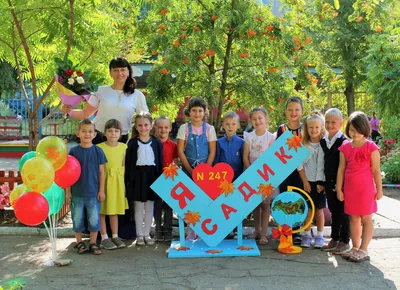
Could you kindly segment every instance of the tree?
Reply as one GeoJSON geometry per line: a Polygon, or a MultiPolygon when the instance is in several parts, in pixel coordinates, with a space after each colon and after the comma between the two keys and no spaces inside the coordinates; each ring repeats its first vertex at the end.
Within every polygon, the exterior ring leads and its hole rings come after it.
{"type": "Polygon", "coordinates": [[[304,69],[304,59],[309,58],[309,64],[315,66],[321,86],[319,86],[319,93],[328,95],[327,103],[331,105],[333,92],[343,92],[346,97],[348,115],[355,110],[355,90],[366,91],[366,66],[362,59],[367,55],[370,45],[369,38],[375,34],[377,29],[388,17],[387,10],[390,6],[390,0],[383,3],[376,1],[361,1],[344,0],[324,1],[319,0],[313,1],[294,1],[288,0],[283,3],[289,7],[286,17],[291,23],[288,28],[293,32],[312,37],[312,44],[306,49],[300,48],[301,53],[295,69],[302,72],[299,76],[300,85],[307,81],[304,77],[309,76],[308,69],[304,69]]]}
{"type": "MultiPolygon", "coordinates": [[[[55,65],[54,59],[69,56],[79,61],[80,65],[90,66],[95,70],[99,70],[104,73],[108,70],[101,62],[107,61],[112,57],[126,52],[129,47],[129,41],[125,31],[121,30],[120,24],[126,21],[126,10],[139,11],[131,6],[131,1],[119,1],[118,6],[110,1],[91,1],[87,0],[76,2],[72,0],[65,1],[61,0],[28,1],[22,0],[7,0],[0,4],[2,19],[0,26],[0,60],[9,62],[16,70],[19,84],[28,108],[29,142],[30,149],[34,149],[39,140],[38,128],[46,119],[39,122],[37,113],[41,103],[45,100],[49,100],[51,91],[54,83],[55,65]],[[31,107],[26,90],[26,84],[32,88],[33,100],[31,107]]],[[[56,106],[51,113],[57,110],[56,106]]]]}
{"type": "Polygon", "coordinates": [[[296,83],[291,76],[290,56],[291,44],[284,35],[282,23],[272,14],[269,8],[252,0],[202,1],[169,0],[156,2],[148,1],[147,11],[143,13],[135,33],[137,52],[142,54],[144,58],[156,57],[155,64],[147,80],[150,99],[157,107],[162,107],[166,103],[179,100],[181,104],[185,96],[199,96],[205,98],[211,108],[216,108],[216,114],[211,116],[212,122],[218,129],[222,113],[226,111],[264,105],[271,114],[279,114],[284,101],[287,97],[296,93],[294,89],[296,83]]]}
{"type": "Polygon", "coordinates": [[[18,89],[18,84],[16,80],[16,72],[11,65],[7,62],[3,61],[4,62],[0,62],[0,99],[2,98],[4,94],[14,94],[18,89]]]}

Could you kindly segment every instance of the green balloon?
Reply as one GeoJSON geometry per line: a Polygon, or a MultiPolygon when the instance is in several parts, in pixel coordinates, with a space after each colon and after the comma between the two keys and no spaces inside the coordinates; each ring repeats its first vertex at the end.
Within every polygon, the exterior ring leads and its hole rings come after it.
{"type": "Polygon", "coordinates": [[[48,202],[49,206],[49,215],[58,213],[62,207],[64,203],[64,190],[55,183],[53,181],[53,183],[50,188],[43,193],[44,196],[48,202]]]}
{"type": "Polygon", "coordinates": [[[21,157],[21,158],[19,162],[19,170],[21,173],[22,169],[22,168],[26,161],[34,157],[36,157],[36,153],[35,151],[31,151],[26,153],[21,157]]]}

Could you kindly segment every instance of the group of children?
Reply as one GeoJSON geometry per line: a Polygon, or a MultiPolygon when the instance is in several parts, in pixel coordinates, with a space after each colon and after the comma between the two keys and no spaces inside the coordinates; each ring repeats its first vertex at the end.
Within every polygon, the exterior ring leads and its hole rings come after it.
{"type": "MultiPolygon", "coordinates": [[[[117,120],[109,120],[105,127],[106,142],[93,146],[92,141],[96,134],[94,124],[88,120],[81,120],[77,134],[81,141],[80,145],[71,149],[70,154],[80,161],[83,171],[78,182],[67,190],[68,196],[72,196],[71,207],[73,226],[77,241],[76,247],[80,253],[88,250],[82,240],[84,207],[87,211],[90,236],[89,250],[95,254],[101,254],[101,249],[96,245],[97,231],[101,233],[101,246],[107,250],[126,246],[118,236],[118,215],[123,215],[128,207],[133,209],[138,245],[153,245],[157,241],[172,241],[172,209],[149,187],[162,173],[163,168],[173,162],[177,164],[179,158],[184,172],[190,177],[194,168],[201,163],[212,165],[221,162],[227,163],[234,169],[234,180],[245,170],[287,130],[300,137],[311,154],[280,186],[271,197],[266,199],[254,210],[255,230],[249,237],[257,240],[259,244],[268,244],[267,232],[270,215],[270,201],[280,192],[286,191],[289,185],[301,188],[308,192],[316,208],[315,215],[317,230],[313,244],[310,226],[299,240],[302,247],[322,248],[352,261],[363,261],[369,259],[367,248],[373,234],[372,214],[377,210],[376,202],[382,195],[378,147],[367,139],[371,130],[367,116],[361,112],[355,112],[349,116],[345,131],[348,141],[340,130],[343,120],[341,112],[335,108],[329,109],[324,116],[314,111],[301,122],[303,111],[303,104],[300,98],[292,97],[287,100],[285,111],[288,123],[280,125],[275,135],[268,131],[268,114],[264,108],[258,106],[250,111],[250,119],[254,130],[245,136],[244,140],[235,134],[241,123],[239,117],[235,112],[229,112],[224,115],[222,123],[226,135],[218,139],[214,127],[205,122],[206,102],[199,98],[191,99],[185,112],[191,121],[179,127],[176,144],[170,140],[171,122],[167,117],[161,116],[154,121],[155,137],[152,136],[153,120],[149,113],[136,114],[132,131],[132,136],[127,145],[118,142],[121,132],[121,126],[117,120]],[[325,246],[323,236],[324,212],[326,202],[332,215],[331,241],[325,246]],[[107,234],[105,215],[109,216],[112,234],[110,239],[107,234]],[[156,225],[154,239],[150,235],[150,228],[154,217],[156,225]],[[353,247],[349,247],[350,235],[353,247]]],[[[187,238],[197,239],[195,232],[190,232],[187,238]]]]}

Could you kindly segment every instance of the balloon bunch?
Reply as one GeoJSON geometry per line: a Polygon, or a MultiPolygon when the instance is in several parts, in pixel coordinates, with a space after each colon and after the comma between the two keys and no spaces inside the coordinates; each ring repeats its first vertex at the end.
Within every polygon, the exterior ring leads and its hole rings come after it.
{"type": "Polygon", "coordinates": [[[52,243],[52,261],[55,261],[57,257],[56,250],[57,228],[57,214],[63,206],[65,197],[63,189],[72,185],[79,179],[81,173],[81,169],[79,161],[68,154],[67,146],[63,140],[55,136],[48,136],[40,141],[35,151],[24,154],[20,160],[19,169],[21,172],[23,183],[14,188],[10,195],[10,202],[14,210],[16,218],[22,223],[29,226],[34,226],[43,222],[52,243]],[[47,226],[46,219],[49,218],[49,226],[47,226]]]}

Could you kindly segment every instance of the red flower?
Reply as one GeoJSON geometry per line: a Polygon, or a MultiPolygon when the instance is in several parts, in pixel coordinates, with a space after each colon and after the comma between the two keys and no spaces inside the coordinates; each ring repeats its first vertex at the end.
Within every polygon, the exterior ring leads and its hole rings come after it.
{"type": "Polygon", "coordinates": [[[77,72],[76,71],[77,75],[82,77],[84,74],[82,72],[78,71],[77,72]]]}
{"type": "Polygon", "coordinates": [[[67,76],[71,76],[74,72],[75,71],[71,69],[67,69],[69,70],[66,70],[64,74],[67,76]]]}
{"type": "Polygon", "coordinates": [[[365,151],[361,150],[357,152],[355,156],[355,159],[357,163],[362,163],[366,161],[367,159],[367,155],[365,151]]]}

